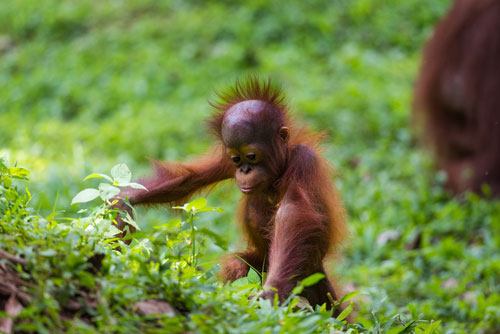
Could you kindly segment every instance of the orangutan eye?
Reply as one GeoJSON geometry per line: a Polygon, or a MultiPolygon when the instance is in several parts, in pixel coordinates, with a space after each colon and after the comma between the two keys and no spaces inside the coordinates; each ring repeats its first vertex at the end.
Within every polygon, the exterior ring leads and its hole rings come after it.
{"type": "Polygon", "coordinates": [[[249,152],[246,156],[246,158],[250,161],[252,161],[256,159],[256,154],[252,152],[250,154],[249,152]]]}
{"type": "Polygon", "coordinates": [[[231,159],[233,163],[238,164],[240,161],[241,160],[239,156],[231,156],[230,160],[231,159]]]}

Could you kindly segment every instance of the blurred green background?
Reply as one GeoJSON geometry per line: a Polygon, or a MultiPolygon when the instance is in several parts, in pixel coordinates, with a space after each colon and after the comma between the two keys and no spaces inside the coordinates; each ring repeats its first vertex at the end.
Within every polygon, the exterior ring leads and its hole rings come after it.
{"type": "MultiPolygon", "coordinates": [[[[91,172],[106,173],[116,163],[125,162],[137,177],[149,173],[148,158],[184,161],[206,149],[212,138],[204,130],[204,121],[212,111],[206,102],[215,97],[214,91],[231,85],[236,78],[251,73],[275,79],[286,91],[295,116],[315,130],[327,131],[326,154],[338,173],[336,181],[347,208],[351,235],[338,262],[331,266],[341,285],[365,292],[358,300],[358,313],[368,317],[374,307],[385,314],[404,313],[409,302],[427,319],[443,320],[446,333],[493,333],[500,325],[500,211],[498,202],[472,195],[454,199],[441,189],[446,176],[434,169],[431,157],[416,144],[410,125],[412,89],[418,69],[421,50],[433,28],[450,4],[450,0],[248,1],[72,1],[0,1],[0,155],[32,171],[30,187],[34,205],[43,215],[59,209],[72,216],[79,208],[70,206],[71,197],[88,185],[80,181],[91,172]]],[[[239,191],[230,183],[216,189],[209,197],[209,204],[222,207],[225,212],[203,220],[227,240],[231,251],[238,239],[233,214],[239,191]]],[[[169,214],[162,209],[147,213],[141,211],[138,223],[147,229],[165,220],[169,214]]],[[[207,259],[223,252],[214,246],[207,259]]]]}

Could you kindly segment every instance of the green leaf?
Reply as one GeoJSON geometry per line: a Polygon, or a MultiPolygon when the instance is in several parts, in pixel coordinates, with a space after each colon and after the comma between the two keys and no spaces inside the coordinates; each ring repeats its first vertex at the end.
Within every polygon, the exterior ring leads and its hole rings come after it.
{"type": "Polygon", "coordinates": [[[213,207],[207,206],[203,208],[197,210],[197,212],[223,212],[224,210],[222,208],[218,207],[213,207]]]}
{"type": "Polygon", "coordinates": [[[418,314],[415,306],[411,303],[408,305],[408,309],[409,309],[413,319],[416,320],[418,319],[418,314]]]}
{"type": "Polygon", "coordinates": [[[247,276],[249,284],[261,284],[261,281],[260,276],[254,269],[250,268],[250,269],[247,276]]]}
{"type": "Polygon", "coordinates": [[[431,334],[436,332],[437,334],[437,330],[441,323],[441,321],[434,321],[436,322],[432,322],[426,327],[425,332],[425,334],[431,334]]]}
{"type": "Polygon", "coordinates": [[[221,248],[225,250],[227,250],[228,243],[227,239],[215,232],[209,228],[205,227],[198,229],[197,232],[208,237],[209,237],[214,240],[216,245],[221,248]]]}
{"type": "Polygon", "coordinates": [[[417,323],[415,320],[412,320],[404,326],[400,326],[395,328],[390,329],[387,333],[390,334],[408,334],[412,333],[413,330],[417,323]]]}
{"type": "Polygon", "coordinates": [[[108,228],[107,226],[107,230],[104,234],[104,237],[107,238],[112,238],[116,236],[117,235],[122,233],[122,231],[115,226],[111,224],[109,224],[108,228]]]}
{"type": "Polygon", "coordinates": [[[129,183],[129,186],[132,188],[136,189],[140,189],[148,191],[148,189],[144,186],[138,183],[131,182],[133,183],[129,183]]]}
{"type": "Polygon", "coordinates": [[[259,272],[255,270],[255,268],[243,258],[237,254],[235,254],[233,255],[241,261],[248,265],[250,268],[254,269],[257,274],[259,274],[259,272]]]}
{"type": "Polygon", "coordinates": [[[0,157],[0,173],[5,174],[9,173],[9,169],[6,166],[4,161],[0,157]]]}
{"type": "Polygon", "coordinates": [[[193,210],[197,211],[206,207],[207,201],[205,198],[201,197],[192,201],[188,204],[186,208],[188,212],[189,211],[193,210]]]}
{"type": "Polygon", "coordinates": [[[248,278],[249,277],[243,277],[236,280],[231,283],[231,286],[236,287],[240,287],[245,286],[250,284],[248,278]]]}
{"type": "Polygon", "coordinates": [[[397,326],[392,328],[387,331],[387,334],[398,334],[403,330],[404,326],[397,326]]]}
{"type": "Polygon", "coordinates": [[[123,221],[132,226],[138,230],[140,230],[140,228],[132,217],[126,211],[126,215],[123,219],[123,221]]]}
{"type": "Polygon", "coordinates": [[[85,271],[80,271],[77,273],[78,277],[78,282],[83,286],[89,289],[90,289],[94,288],[95,284],[94,276],[91,274],[85,271]]]}
{"type": "Polygon", "coordinates": [[[180,231],[184,231],[191,230],[191,225],[189,221],[183,221],[181,226],[180,231]]]}
{"type": "Polygon", "coordinates": [[[27,177],[30,173],[31,172],[27,169],[20,167],[11,167],[13,168],[9,168],[9,173],[10,173],[12,177],[20,179],[27,179],[27,177]]]}
{"type": "Polygon", "coordinates": [[[100,197],[104,200],[109,200],[116,196],[120,193],[120,189],[116,187],[106,183],[100,183],[99,185],[99,189],[100,197]]]}
{"type": "Polygon", "coordinates": [[[27,186],[25,189],[25,190],[28,197],[28,202],[30,202],[32,198],[31,192],[29,190],[27,186]]]}
{"type": "Polygon", "coordinates": [[[315,273],[306,278],[300,282],[300,285],[302,285],[306,287],[314,285],[324,278],[325,278],[325,275],[320,273],[315,273]]]}
{"type": "Polygon", "coordinates": [[[297,285],[292,291],[292,293],[293,295],[297,295],[303,292],[304,288],[304,286],[302,285],[297,285]]]}
{"type": "Polygon", "coordinates": [[[401,331],[398,333],[404,334],[411,333],[414,327],[416,326],[417,322],[414,320],[411,321],[403,327],[402,331],[401,331]]]}
{"type": "Polygon", "coordinates": [[[93,200],[98,197],[100,193],[98,189],[89,188],[83,190],[76,195],[72,200],[71,204],[80,203],[85,203],[93,200]]]}
{"type": "Polygon", "coordinates": [[[111,169],[111,175],[113,178],[114,182],[116,182],[121,186],[128,186],[131,180],[132,175],[127,165],[123,164],[118,164],[111,169]]]}
{"type": "Polygon", "coordinates": [[[2,181],[6,188],[10,188],[12,184],[12,179],[11,177],[6,175],[2,177],[2,181]]]}
{"type": "Polygon", "coordinates": [[[338,304],[341,304],[346,301],[351,299],[360,294],[360,292],[358,291],[353,291],[343,296],[338,302],[338,304]]]}
{"type": "Polygon", "coordinates": [[[184,204],[183,206],[174,206],[171,208],[181,210],[188,211],[187,208],[188,204],[184,204]]]}
{"type": "Polygon", "coordinates": [[[338,321],[342,321],[343,320],[352,312],[353,308],[353,303],[352,300],[348,307],[345,308],[340,314],[337,318],[338,321]]]}
{"type": "Polygon", "coordinates": [[[396,314],[383,324],[381,330],[382,328],[382,334],[386,334],[392,326],[394,322],[398,319],[399,315],[400,314],[396,314]]]}
{"type": "Polygon", "coordinates": [[[48,250],[41,251],[39,254],[42,256],[48,257],[52,257],[56,255],[57,254],[55,250],[53,249],[46,249],[48,250]]]}
{"type": "Polygon", "coordinates": [[[153,226],[153,229],[163,229],[167,228],[168,229],[172,228],[172,226],[177,226],[181,225],[181,218],[178,217],[171,220],[164,224],[158,225],[153,226]]]}
{"type": "Polygon", "coordinates": [[[83,181],[85,181],[92,178],[104,178],[112,183],[113,181],[113,179],[107,175],[103,174],[99,174],[93,173],[95,174],[91,174],[84,178],[83,181]]]}

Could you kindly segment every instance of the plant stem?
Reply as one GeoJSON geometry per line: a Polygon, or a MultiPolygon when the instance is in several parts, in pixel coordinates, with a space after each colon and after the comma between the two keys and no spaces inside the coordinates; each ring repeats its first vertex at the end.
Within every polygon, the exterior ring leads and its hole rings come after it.
{"type": "Polygon", "coordinates": [[[194,219],[194,214],[192,210],[190,213],[191,235],[191,239],[192,255],[192,266],[195,267],[196,267],[196,262],[195,243],[195,238],[194,219]]]}

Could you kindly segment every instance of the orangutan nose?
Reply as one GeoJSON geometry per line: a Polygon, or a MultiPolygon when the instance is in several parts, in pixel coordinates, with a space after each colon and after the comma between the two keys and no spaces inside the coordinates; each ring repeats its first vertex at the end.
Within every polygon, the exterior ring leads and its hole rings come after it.
{"type": "Polygon", "coordinates": [[[247,164],[243,164],[240,168],[240,171],[246,174],[247,174],[252,170],[251,166],[247,164]]]}

